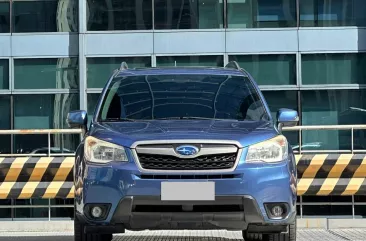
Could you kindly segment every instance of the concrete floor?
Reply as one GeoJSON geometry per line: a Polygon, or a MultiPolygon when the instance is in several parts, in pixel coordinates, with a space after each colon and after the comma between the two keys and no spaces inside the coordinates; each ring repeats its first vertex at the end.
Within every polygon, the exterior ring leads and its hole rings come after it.
{"type": "MultiPolygon", "coordinates": [[[[120,235],[115,235],[113,241],[192,241],[242,241],[241,234],[240,232],[212,231],[149,231],[143,232],[126,232],[126,234],[120,235]]],[[[297,237],[298,237],[297,241],[340,241],[348,240],[357,241],[366,240],[366,229],[336,229],[332,230],[314,229],[299,229],[297,237]]],[[[56,233],[44,233],[32,232],[24,233],[2,232],[0,235],[0,241],[73,241],[72,233],[68,232],[56,233]]]]}

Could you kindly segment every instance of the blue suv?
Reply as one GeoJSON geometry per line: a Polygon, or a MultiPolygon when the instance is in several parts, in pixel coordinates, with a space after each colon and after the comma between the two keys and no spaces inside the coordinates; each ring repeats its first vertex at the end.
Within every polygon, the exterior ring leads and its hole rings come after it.
{"type": "Polygon", "coordinates": [[[193,67],[139,68],[129,69],[125,62],[113,73],[101,94],[90,125],[85,111],[71,111],[66,119],[71,128],[83,128],[84,137],[76,152],[74,171],[75,199],[75,241],[110,241],[114,233],[123,233],[127,230],[176,230],[191,229],[196,230],[223,229],[233,231],[242,231],[244,240],[264,240],[296,241],[297,168],[293,152],[287,140],[281,133],[281,127],[296,125],[299,119],[296,110],[278,109],[276,120],[271,117],[270,111],[262,94],[252,77],[235,62],[230,62],[225,68],[193,67]]]}

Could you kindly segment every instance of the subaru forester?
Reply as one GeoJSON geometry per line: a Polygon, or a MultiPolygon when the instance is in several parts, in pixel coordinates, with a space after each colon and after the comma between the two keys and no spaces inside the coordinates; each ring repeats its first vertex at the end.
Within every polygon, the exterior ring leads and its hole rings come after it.
{"type": "Polygon", "coordinates": [[[299,117],[297,111],[286,109],[278,109],[275,120],[259,88],[249,73],[233,61],[223,68],[201,67],[129,68],[125,62],[114,72],[105,85],[90,123],[86,111],[71,111],[67,120],[71,128],[82,128],[84,133],[82,141],[77,149],[74,170],[75,200],[75,216],[74,223],[75,241],[110,241],[115,233],[123,233],[127,230],[217,230],[241,231],[245,240],[263,240],[296,241],[296,220],[297,180],[296,163],[293,152],[286,138],[282,133],[282,128],[296,125],[299,117]]]}

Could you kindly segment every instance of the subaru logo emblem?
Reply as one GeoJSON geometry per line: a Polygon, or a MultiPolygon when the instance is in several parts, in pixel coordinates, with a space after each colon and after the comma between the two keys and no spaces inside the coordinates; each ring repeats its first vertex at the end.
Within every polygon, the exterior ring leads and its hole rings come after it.
{"type": "Polygon", "coordinates": [[[199,150],[197,147],[188,145],[183,145],[185,146],[180,146],[176,148],[176,152],[181,155],[185,156],[189,156],[197,154],[199,150]]]}

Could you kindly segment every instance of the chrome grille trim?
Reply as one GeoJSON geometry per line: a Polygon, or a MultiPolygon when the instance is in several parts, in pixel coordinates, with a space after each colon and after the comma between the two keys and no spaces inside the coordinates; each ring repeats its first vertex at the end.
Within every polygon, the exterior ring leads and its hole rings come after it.
{"type": "MultiPolygon", "coordinates": [[[[242,155],[243,151],[239,142],[234,141],[220,140],[196,140],[167,140],[147,141],[135,142],[132,146],[131,150],[137,166],[141,173],[193,173],[191,174],[200,173],[226,173],[233,172],[237,167],[242,155]],[[210,144],[220,146],[222,151],[221,154],[229,153],[236,153],[236,159],[234,164],[232,168],[226,169],[190,170],[164,170],[148,169],[144,169],[141,165],[139,160],[138,153],[142,154],[143,151],[145,155],[146,154],[151,154],[153,153],[146,153],[147,150],[156,149],[161,149],[157,148],[146,147],[142,148],[138,146],[143,145],[178,145],[182,144],[189,145],[198,145],[197,142],[201,145],[210,144]],[[222,149],[223,145],[233,145],[229,147],[225,146],[225,149],[222,149]],[[232,152],[227,152],[230,150],[232,152]]],[[[181,156],[176,153],[172,147],[170,152],[165,150],[168,148],[162,148],[164,153],[170,153],[165,155],[171,155],[171,151],[173,151],[177,157],[182,158],[181,156]]],[[[215,151],[216,148],[210,148],[214,150],[205,150],[206,152],[210,151],[216,154],[220,154],[215,151]]],[[[200,152],[197,156],[203,156],[200,152]]],[[[162,155],[162,153],[157,153],[155,154],[162,155]]],[[[209,147],[204,149],[210,149],[209,147]]],[[[157,150],[151,150],[157,152],[157,150]]]]}
{"type": "MultiPolygon", "coordinates": [[[[184,159],[189,159],[198,157],[208,155],[222,154],[237,153],[238,149],[236,146],[229,146],[223,147],[225,146],[209,147],[204,147],[198,148],[201,150],[195,155],[188,156],[180,155],[174,151],[175,150],[174,146],[169,147],[165,148],[157,147],[158,148],[150,147],[139,147],[139,145],[136,149],[137,154],[143,154],[160,155],[164,155],[173,156],[184,159]]],[[[199,145],[191,144],[195,146],[199,147],[199,145]]]]}

